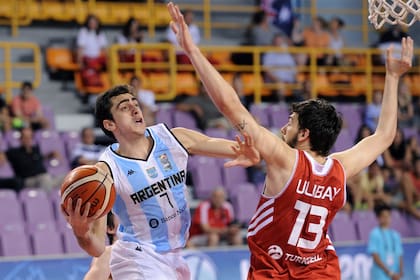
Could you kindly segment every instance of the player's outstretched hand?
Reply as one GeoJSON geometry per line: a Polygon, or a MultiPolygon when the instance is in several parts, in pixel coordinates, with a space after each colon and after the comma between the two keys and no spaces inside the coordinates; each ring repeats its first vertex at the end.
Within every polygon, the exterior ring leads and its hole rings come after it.
{"type": "Polygon", "coordinates": [[[196,47],[191,37],[188,26],[185,22],[184,18],[178,6],[171,2],[167,3],[167,8],[170,14],[171,18],[170,26],[176,36],[179,46],[181,46],[187,55],[196,47]]]}
{"type": "Polygon", "coordinates": [[[412,64],[413,54],[413,40],[409,37],[405,37],[407,38],[402,38],[401,44],[402,44],[401,54],[401,58],[397,59],[392,57],[393,46],[391,45],[387,50],[387,56],[386,67],[387,73],[397,77],[399,77],[410,69],[412,64]]]}
{"type": "Polygon", "coordinates": [[[238,156],[234,159],[225,163],[223,167],[228,167],[239,166],[248,167],[259,163],[261,159],[260,154],[256,148],[255,148],[253,140],[251,136],[247,133],[243,133],[244,141],[241,140],[240,136],[236,136],[237,145],[231,147],[236,154],[238,156]]]}
{"type": "Polygon", "coordinates": [[[73,202],[71,197],[67,201],[67,205],[62,205],[61,211],[65,218],[72,228],[74,233],[78,237],[85,237],[93,225],[93,222],[98,219],[101,213],[99,210],[97,213],[91,217],[88,217],[89,212],[90,208],[90,204],[88,201],[86,204],[83,213],[81,211],[82,201],[83,200],[79,198],[76,203],[75,207],[73,207],[73,202]]]}

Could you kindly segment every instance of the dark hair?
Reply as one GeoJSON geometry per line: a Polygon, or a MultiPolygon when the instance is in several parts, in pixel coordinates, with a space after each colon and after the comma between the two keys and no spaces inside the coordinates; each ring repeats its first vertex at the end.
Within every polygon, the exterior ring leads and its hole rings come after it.
{"type": "Polygon", "coordinates": [[[362,140],[363,138],[362,136],[363,130],[367,129],[370,133],[371,134],[373,134],[372,129],[366,124],[362,124],[359,128],[356,136],[355,143],[356,144],[362,140]]]}
{"type": "Polygon", "coordinates": [[[384,203],[380,203],[375,205],[374,210],[376,217],[379,217],[382,213],[384,211],[391,211],[391,207],[388,205],[384,203]]]}
{"type": "Polygon", "coordinates": [[[261,10],[257,11],[253,14],[252,19],[252,25],[258,25],[262,23],[266,16],[266,12],[264,10],[261,10]]]}
{"type": "MultiPolygon", "coordinates": [[[[122,33],[125,38],[129,38],[130,36],[131,31],[131,27],[135,21],[136,23],[137,21],[138,20],[133,17],[132,17],[128,19],[128,20],[123,27],[122,33]]],[[[139,42],[141,41],[140,38],[136,38],[136,41],[139,42]]]]}
{"type": "MultiPolygon", "coordinates": [[[[107,228],[112,229],[116,228],[115,227],[114,219],[114,215],[111,210],[107,215],[107,228]]],[[[113,244],[114,236],[115,235],[107,233],[107,236],[109,240],[109,244],[113,244]]]]}
{"type": "Polygon", "coordinates": [[[23,81],[21,85],[21,88],[22,90],[26,88],[33,89],[33,87],[32,82],[28,81],[23,81]]]}
{"type": "Polygon", "coordinates": [[[312,99],[292,104],[292,112],[296,113],[298,116],[299,129],[309,129],[309,137],[311,150],[322,156],[327,156],[330,150],[334,144],[341,129],[342,125],[342,117],[331,104],[324,100],[320,99],[312,99]]]}
{"type": "Polygon", "coordinates": [[[95,118],[97,126],[99,126],[105,134],[115,140],[116,140],[112,132],[104,128],[103,121],[106,120],[113,120],[113,117],[111,113],[112,102],[111,101],[112,98],[120,95],[128,93],[135,96],[133,87],[126,85],[120,85],[112,88],[107,91],[98,97],[96,102],[95,113],[95,118]]]}
{"type": "Polygon", "coordinates": [[[334,17],[330,20],[333,21],[337,21],[338,26],[339,28],[343,28],[345,25],[345,24],[344,20],[338,17],[334,17]]]}
{"type": "Polygon", "coordinates": [[[85,28],[89,30],[89,22],[91,19],[95,19],[97,21],[97,25],[96,34],[99,35],[101,31],[101,23],[99,19],[96,15],[92,14],[88,14],[90,15],[87,15],[86,19],[83,25],[85,28]]]}

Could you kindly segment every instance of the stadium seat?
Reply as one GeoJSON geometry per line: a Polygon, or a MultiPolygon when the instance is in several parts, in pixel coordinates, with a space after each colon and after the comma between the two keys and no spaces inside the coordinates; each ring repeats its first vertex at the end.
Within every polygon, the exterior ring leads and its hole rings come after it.
{"type": "Polygon", "coordinates": [[[289,110],[286,104],[273,104],[268,107],[269,120],[270,127],[276,128],[280,128],[284,126],[288,121],[289,115],[289,110]]]}
{"type": "Polygon", "coordinates": [[[77,63],[75,63],[73,54],[72,50],[68,49],[69,48],[55,47],[50,47],[46,49],[46,61],[47,67],[51,70],[76,71],[80,68],[79,67],[77,63]]]}
{"type": "Polygon", "coordinates": [[[0,241],[1,255],[5,257],[28,256],[32,255],[31,245],[23,223],[16,223],[12,224],[5,224],[0,225],[0,241]]]}
{"type": "Polygon", "coordinates": [[[250,107],[250,112],[261,126],[269,127],[270,125],[269,113],[268,111],[269,105],[264,103],[257,104],[253,103],[250,107]]]}
{"type": "Polygon", "coordinates": [[[56,128],[55,118],[55,114],[53,109],[51,106],[43,104],[42,107],[42,111],[44,116],[48,121],[50,126],[49,127],[50,129],[55,130],[56,128]]]}
{"type": "Polygon", "coordinates": [[[359,240],[366,242],[368,241],[371,230],[376,226],[377,226],[377,221],[375,215],[373,211],[354,211],[352,215],[352,220],[354,221],[358,235],[359,240]]]}
{"type": "Polygon", "coordinates": [[[205,128],[204,134],[205,134],[210,137],[221,138],[229,138],[229,134],[227,130],[226,129],[216,128],[207,128],[206,130],[205,128]]]}
{"type": "Polygon", "coordinates": [[[100,78],[102,82],[102,86],[86,86],[83,84],[81,75],[80,71],[75,71],[74,74],[75,86],[77,91],[82,94],[100,94],[104,92],[108,89],[110,88],[110,79],[107,73],[102,73],[100,74],[100,78]]]}
{"type": "Polygon", "coordinates": [[[0,192],[0,219],[3,224],[20,222],[24,221],[21,202],[18,199],[17,195],[15,191],[10,189],[2,189],[0,192]]]}
{"type": "Polygon", "coordinates": [[[14,130],[10,130],[6,132],[5,132],[3,136],[9,148],[15,148],[20,146],[21,144],[20,139],[21,135],[20,131],[14,130]]]}
{"type": "Polygon", "coordinates": [[[190,113],[176,110],[173,114],[173,123],[174,127],[184,127],[190,129],[198,129],[198,127],[194,118],[190,113]]]}
{"type": "Polygon", "coordinates": [[[82,253],[86,254],[84,250],[80,247],[74,234],[72,230],[68,225],[62,232],[63,236],[64,244],[64,252],[68,254],[78,254],[82,253]]]}
{"type": "Polygon", "coordinates": [[[7,161],[0,165],[0,178],[10,178],[15,176],[14,170],[13,169],[9,161],[7,161]]]}
{"type": "Polygon", "coordinates": [[[43,255],[60,254],[64,253],[61,233],[57,232],[54,224],[39,224],[34,228],[32,229],[31,238],[33,250],[34,255],[43,255]]]}
{"type": "Polygon", "coordinates": [[[330,228],[332,232],[333,240],[334,242],[347,241],[357,241],[358,239],[356,228],[354,222],[350,220],[350,218],[346,219],[334,219],[332,223],[330,228]]]}
{"type": "Polygon", "coordinates": [[[175,110],[173,106],[166,106],[158,105],[158,109],[159,108],[156,114],[156,123],[162,123],[166,124],[169,128],[173,128],[174,127],[173,114],[175,110]]]}
{"type": "Polygon", "coordinates": [[[28,225],[32,225],[42,223],[47,223],[55,220],[52,204],[46,192],[41,189],[33,189],[27,188],[22,190],[19,194],[19,199],[22,203],[24,212],[25,220],[28,225]]]}
{"type": "Polygon", "coordinates": [[[250,220],[254,214],[259,200],[260,196],[256,189],[254,185],[250,183],[243,183],[245,184],[238,185],[235,193],[231,198],[232,204],[235,212],[235,216],[238,221],[244,225],[248,225],[250,220]]]}
{"type": "Polygon", "coordinates": [[[210,196],[214,188],[218,187],[223,185],[222,177],[220,168],[218,164],[215,164],[210,161],[206,162],[201,162],[195,166],[193,170],[191,171],[193,184],[195,190],[195,194],[198,199],[208,199],[210,196]]]}
{"type": "Polygon", "coordinates": [[[182,94],[191,95],[197,95],[199,92],[199,83],[194,74],[189,72],[181,72],[176,74],[176,84],[175,88],[177,95],[184,95],[182,94]]]}
{"type": "Polygon", "coordinates": [[[224,168],[222,165],[221,168],[224,188],[226,189],[229,196],[231,196],[237,192],[239,187],[243,184],[247,183],[248,181],[246,169],[243,167],[237,166],[228,168],[224,168]]]}
{"type": "Polygon", "coordinates": [[[48,154],[52,152],[58,152],[61,156],[57,159],[53,160],[45,159],[45,165],[49,173],[54,176],[60,176],[66,174],[70,169],[69,161],[67,155],[65,147],[58,132],[51,130],[40,130],[35,132],[35,139],[39,146],[42,153],[44,154],[48,154]]]}
{"type": "Polygon", "coordinates": [[[157,73],[153,72],[149,74],[149,77],[150,89],[157,94],[166,94],[169,92],[170,86],[170,81],[169,74],[164,72],[159,72],[157,73]]]}
{"type": "Polygon", "coordinates": [[[62,131],[60,137],[65,147],[66,155],[69,160],[70,162],[71,160],[71,158],[72,152],[77,144],[81,142],[80,133],[77,131],[62,131]]]}

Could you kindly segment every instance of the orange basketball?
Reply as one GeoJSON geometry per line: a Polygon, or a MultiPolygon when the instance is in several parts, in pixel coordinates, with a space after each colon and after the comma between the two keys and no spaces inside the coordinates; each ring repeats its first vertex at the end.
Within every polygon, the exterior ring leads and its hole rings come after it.
{"type": "Polygon", "coordinates": [[[87,201],[91,204],[88,216],[90,217],[99,211],[101,217],[107,214],[111,209],[115,201],[116,193],[112,178],[109,174],[103,173],[100,169],[93,165],[85,165],[73,169],[65,178],[61,186],[61,207],[66,206],[68,198],[72,198],[73,207],[75,208],[78,197],[82,199],[81,213],[83,213],[87,201]]]}

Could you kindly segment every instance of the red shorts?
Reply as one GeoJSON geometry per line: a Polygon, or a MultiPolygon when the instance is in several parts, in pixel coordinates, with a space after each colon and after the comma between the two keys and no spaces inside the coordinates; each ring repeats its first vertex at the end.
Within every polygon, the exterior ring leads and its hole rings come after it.
{"type": "Polygon", "coordinates": [[[305,266],[301,265],[297,266],[292,266],[289,268],[280,271],[273,269],[266,268],[264,269],[256,269],[251,267],[248,274],[247,280],[266,280],[270,279],[283,280],[305,280],[309,279],[314,280],[340,280],[341,276],[338,258],[334,250],[327,250],[326,253],[327,258],[326,262],[315,263],[310,265],[305,266]]]}

